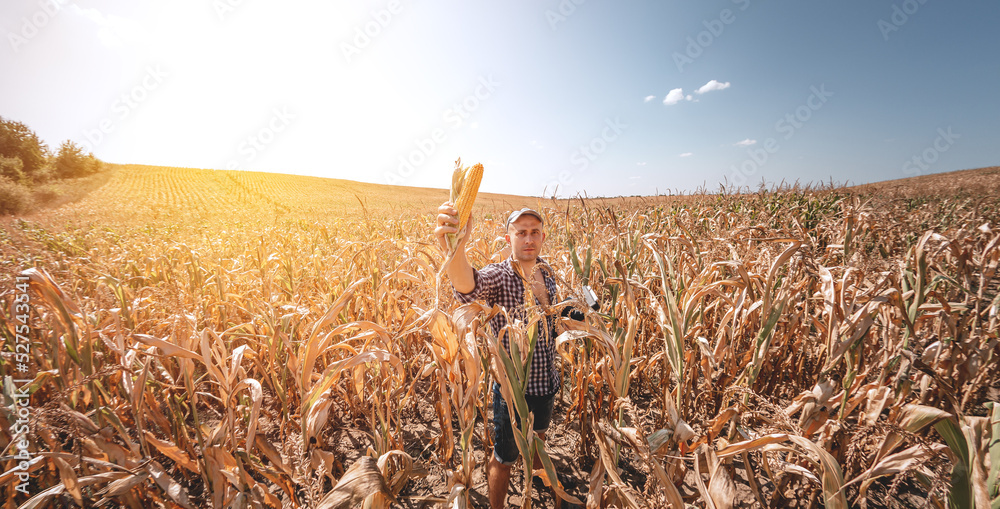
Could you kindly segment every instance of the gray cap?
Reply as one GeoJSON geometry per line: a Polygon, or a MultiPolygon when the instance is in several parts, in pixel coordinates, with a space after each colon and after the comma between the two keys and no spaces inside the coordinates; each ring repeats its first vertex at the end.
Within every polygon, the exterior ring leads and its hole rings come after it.
{"type": "Polygon", "coordinates": [[[541,214],[534,210],[526,207],[519,210],[512,212],[506,222],[505,227],[505,231],[509,229],[510,224],[514,222],[518,219],[523,215],[528,215],[536,217],[544,225],[544,220],[541,214]]]}

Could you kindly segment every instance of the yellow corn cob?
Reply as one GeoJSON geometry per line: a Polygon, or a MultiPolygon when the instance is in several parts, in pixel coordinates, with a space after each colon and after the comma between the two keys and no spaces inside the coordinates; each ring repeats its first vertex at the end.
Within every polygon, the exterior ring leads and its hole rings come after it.
{"type": "MultiPolygon", "coordinates": [[[[459,222],[458,227],[459,233],[465,227],[471,214],[472,209],[481,181],[483,173],[483,166],[479,163],[467,168],[462,168],[460,157],[456,162],[456,167],[453,173],[451,192],[451,200],[458,212],[459,222]]],[[[449,244],[453,250],[459,238],[454,234],[448,234],[449,244]]]]}
{"type": "Polygon", "coordinates": [[[471,214],[472,208],[479,188],[483,173],[483,168],[481,164],[477,164],[464,170],[464,176],[461,187],[460,194],[454,205],[459,212],[459,230],[465,227],[471,214]]]}

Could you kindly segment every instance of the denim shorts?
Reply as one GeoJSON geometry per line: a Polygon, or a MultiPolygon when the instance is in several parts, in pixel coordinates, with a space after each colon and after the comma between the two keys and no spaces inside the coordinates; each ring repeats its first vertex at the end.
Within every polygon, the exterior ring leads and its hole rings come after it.
{"type": "MultiPolygon", "coordinates": [[[[500,387],[498,383],[493,384],[493,427],[494,455],[498,461],[506,465],[512,465],[520,455],[514,436],[507,405],[500,393],[500,387]]],[[[533,428],[535,432],[543,432],[547,430],[551,420],[555,397],[555,393],[548,396],[525,396],[528,409],[534,415],[533,428]]],[[[520,419],[517,415],[517,425],[520,425],[520,419]]]]}

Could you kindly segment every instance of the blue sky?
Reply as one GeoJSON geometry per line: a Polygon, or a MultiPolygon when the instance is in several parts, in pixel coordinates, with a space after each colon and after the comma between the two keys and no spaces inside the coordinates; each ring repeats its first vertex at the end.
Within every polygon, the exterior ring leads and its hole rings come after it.
{"type": "Polygon", "coordinates": [[[0,8],[0,29],[6,36],[0,51],[0,115],[27,123],[52,147],[70,138],[109,162],[271,171],[438,188],[448,187],[454,159],[485,164],[484,191],[528,195],[605,196],[717,190],[722,181],[755,188],[762,181],[860,183],[1000,164],[1000,101],[996,92],[1000,78],[1000,5],[994,0],[796,1],[728,0],[696,1],[525,0],[513,1],[345,1],[181,0],[168,2],[36,0],[4,2],[0,8]]]}

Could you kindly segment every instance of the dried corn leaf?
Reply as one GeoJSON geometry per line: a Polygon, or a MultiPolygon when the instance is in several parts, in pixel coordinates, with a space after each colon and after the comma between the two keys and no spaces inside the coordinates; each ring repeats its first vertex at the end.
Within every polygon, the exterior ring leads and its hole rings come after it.
{"type": "Polygon", "coordinates": [[[177,464],[197,474],[202,473],[198,463],[192,460],[187,453],[171,442],[166,440],[160,440],[151,433],[145,430],[144,434],[146,441],[154,446],[158,450],[177,464]]]}
{"type": "Polygon", "coordinates": [[[375,460],[369,456],[361,456],[344,474],[331,491],[321,500],[315,509],[347,509],[357,507],[371,494],[380,493],[394,503],[398,503],[388,488],[375,460]]]}
{"type": "MultiPolygon", "coordinates": [[[[48,502],[50,498],[61,495],[66,489],[62,482],[52,487],[44,490],[33,496],[17,508],[20,509],[35,509],[41,507],[47,507],[42,505],[48,502]]],[[[76,478],[78,487],[84,487],[103,482],[108,482],[123,478],[132,475],[127,472],[116,471],[76,478]]]]}
{"type": "MultiPolygon", "coordinates": [[[[123,478],[115,480],[108,484],[106,488],[99,493],[103,496],[102,501],[109,500],[114,497],[118,497],[128,492],[149,478],[149,475],[146,471],[123,478]]],[[[100,501],[94,505],[102,505],[100,501]]]]}
{"type": "Polygon", "coordinates": [[[81,506],[83,505],[82,496],[76,473],[70,465],[62,458],[56,457],[53,460],[60,474],[65,489],[72,497],[75,502],[81,506]]]}
{"type": "Polygon", "coordinates": [[[153,478],[156,483],[167,495],[173,502],[187,509],[194,509],[190,503],[186,489],[166,473],[162,466],[156,460],[151,460],[144,468],[153,478]]]}
{"type": "Polygon", "coordinates": [[[736,487],[728,471],[711,448],[706,447],[704,452],[709,468],[709,477],[708,492],[717,509],[732,509],[736,494],[736,487]]]}
{"type": "Polygon", "coordinates": [[[776,444],[790,441],[812,455],[818,457],[818,464],[821,470],[821,479],[825,506],[834,509],[847,509],[848,506],[842,488],[844,482],[842,472],[838,463],[828,452],[810,440],[800,436],[787,434],[770,434],[748,441],[731,444],[718,451],[718,458],[726,458],[745,451],[756,450],[770,444],[776,444]]]}
{"type": "Polygon", "coordinates": [[[863,509],[867,506],[867,499],[866,495],[871,483],[881,477],[888,475],[895,475],[902,472],[917,470],[928,460],[945,452],[948,447],[944,444],[931,444],[927,446],[919,444],[897,453],[892,454],[884,458],[856,478],[845,484],[844,487],[857,481],[861,481],[858,495],[863,509]]]}
{"type": "Polygon", "coordinates": [[[163,355],[170,357],[179,357],[200,360],[202,359],[201,355],[182,347],[158,338],[144,334],[133,334],[133,337],[141,343],[159,348],[163,355]]]}
{"type": "Polygon", "coordinates": [[[267,457],[270,462],[281,470],[281,472],[288,476],[293,476],[292,468],[285,462],[280,453],[274,446],[265,436],[259,434],[256,435],[254,440],[257,447],[267,457]]]}

